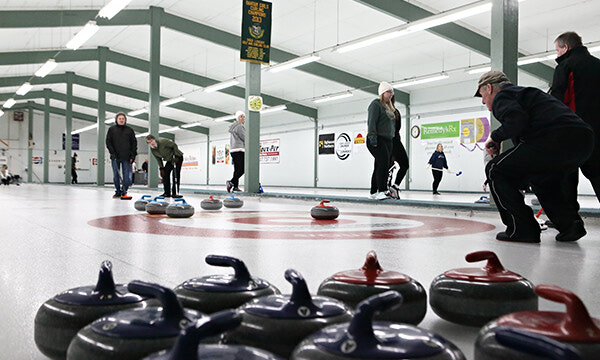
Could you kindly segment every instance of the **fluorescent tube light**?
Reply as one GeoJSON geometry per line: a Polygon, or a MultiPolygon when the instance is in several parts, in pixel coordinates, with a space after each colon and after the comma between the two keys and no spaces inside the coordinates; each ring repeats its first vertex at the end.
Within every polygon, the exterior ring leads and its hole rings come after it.
{"type": "Polygon", "coordinates": [[[436,75],[423,77],[419,78],[409,79],[398,82],[392,83],[392,87],[397,88],[410,86],[420,84],[432,82],[442,80],[448,78],[449,76],[450,75],[444,73],[442,74],[436,75]]]}
{"type": "Polygon", "coordinates": [[[287,106],[285,105],[279,105],[277,106],[269,107],[265,109],[260,111],[261,114],[266,114],[274,112],[281,111],[287,109],[287,106]]]}
{"type": "Polygon", "coordinates": [[[233,80],[230,80],[215,84],[204,88],[204,92],[213,92],[237,85],[239,84],[239,81],[235,79],[231,79],[233,80]]]}
{"type": "Polygon", "coordinates": [[[50,59],[35,72],[35,76],[43,78],[44,77],[57,67],[57,63],[54,59],[50,59]]]}
{"type": "Polygon", "coordinates": [[[182,126],[180,127],[185,129],[194,127],[202,125],[199,123],[201,122],[194,122],[196,123],[191,123],[183,125],[180,125],[182,126]]]}
{"type": "Polygon", "coordinates": [[[552,60],[556,58],[556,54],[552,53],[551,54],[547,53],[543,53],[545,54],[538,54],[522,57],[518,60],[517,65],[520,65],[519,66],[533,63],[542,62],[548,60],[552,60]]]}
{"type": "Polygon", "coordinates": [[[464,6],[444,12],[419,20],[409,23],[407,27],[407,31],[412,32],[424,30],[430,28],[462,19],[475,15],[489,11],[492,7],[492,3],[489,1],[481,1],[476,3],[464,6]]]}
{"type": "Polygon", "coordinates": [[[269,68],[268,71],[271,72],[276,73],[303,65],[320,60],[319,54],[311,54],[309,55],[303,56],[284,62],[280,63],[269,68]]]}
{"type": "Polygon", "coordinates": [[[115,122],[115,118],[113,118],[105,120],[105,124],[109,124],[115,122]]]}
{"type": "Polygon", "coordinates": [[[3,108],[8,109],[12,107],[16,102],[14,99],[15,98],[10,98],[3,104],[3,108]]]}
{"type": "Polygon", "coordinates": [[[214,119],[215,122],[220,122],[228,120],[232,120],[235,119],[235,115],[227,115],[225,116],[219,117],[214,119]]]}
{"type": "Polygon", "coordinates": [[[86,131],[95,129],[97,128],[97,124],[95,124],[82,128],[78,129],[71,132],[71,135],[78,134],[86,131]]]}
{"type": "Polygon", "coordinates": [[[173,132],[179,130],[180,130],[182,129],[177,126],[175,126],[170,128],[164,129],[159,131],[159,133],[173,132]]]}
{"type": "Polygon", "coordinates": [[[472,75],[486,72],[491,71],[491,66],[487,65],[488,66],[482,66],[472,67],[468,68],[467,73],[472,75]]]}
{"type": "Polygon", "coordinates": [[[377,34],[361,39],[355,41],[351,41],[345,44],[336,47],[334,51],[340,53],[344,53],[375,44],[396,38],[405,34],[407,34],[407,30],[396,30],[391,32],[387,31],[387,32],[377,34]]]}
{"type": "Polygon", "coordinates": [[[128,112],[127,115],[130,116],[134,117],[141,114],[149,112],[148,111],[148,109],[144,108],[142,109],[140,109],[128,112]]]}
{"type": "Polygon", "coordinates": [[[338,100],[341,99],[351,97],[353,96],[353,93],[349,92],[345,92],[345,93],[334,95],[325,96],[317,99],[313,100],[314,103],[321,103],[338,100]]]}
{"type": "Polygon", "coordinates": [[[96,33],[99,29],[95,21],[89,21],[83,28],[83,29],[74,36],[66,45],[67,48],[74,50],[78,49],[80,47],[96,33]]]}
{"type": "Polygon", "coordinates": [[[16,94],[22,96],[28,93],[33,87],[29,82],[26,82],[21,85],[21,86],[16,92],[16,94]]]}
{"type": "Polygon", "coordinates": [[[100,10],[97,16],[100,17],[106,18],[110,20],[111,19],[131,2],[131,0],[112,0],[100,10]]]}
{"type": "Polygon", "coordinates": [[[160,101],[160,106],[169,106],[177,103],[182,102],[186,100],[186,98],[182,96],[179,96],[179,97],[168,99],[161,102],[160,101]]]}
{"type": "Polygon", "coordinates": [[[146,133],[142,133],[135,136],[137,137],[135,138],[144,137],[150,134],[149,132],[144,132],[146,133]]]}
{"type": "Polygon", "coordinates": [[[4,111],[0,110],[0,118],[4,113],[4,111]]]}

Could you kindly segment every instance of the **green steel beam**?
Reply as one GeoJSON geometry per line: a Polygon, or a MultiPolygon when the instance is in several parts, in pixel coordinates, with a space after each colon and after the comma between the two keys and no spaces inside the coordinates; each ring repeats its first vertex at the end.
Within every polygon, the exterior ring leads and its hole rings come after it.
{"type": "Polygon", "coordinates": [[[43,109],[44,113],[44,143],[43,158],[47,160],[43,162],[43,183],[49,183],[49,150],[50,128],[50,92],[51,90],[47,88],[43,90],[44,105],[43,109]]]}
{"type": "Polygon", "coordinates": [[[72,137],[71,133],[72,131],[73,93],[73,84],[74,72],[66,72],[67,79],[66,96],[66,113],[65,117],[66,121],[65,132],[65,184],[71,184],[72,147],[72,137]]]}
{"type": "MultiPolygon", "coordinates": [[[[149,104],[149,130],[150,134],[158,138],[160,103],[160,67],[162,18],[164,14],[164,9],[156,7],[150,7],[150,59],[147,70],[149,77],[149,96],[148,100],[149,104]]],[[[149,161],[148,168],[148,177],[147,182],[149,188],[157,188],[159,184],[158,171],[158,163],[155,161],[149,161]]],[[[165,192],[171,190],[165,187],[165,192]]]]}
{"type": "MultiPolygon", "coordinates": [[[[487,57],[491,57],[491,41],[490,39],[455,23],[448,23],[426,30],[432,33],[487,57]]],[[[436,14],[404,0],[387,1],[375,0],[353,0],[357,2],[404,21],[411,22],[431,16],[436,14]]],[[[552,81],[554,70],[552,67],[541,63],[535,63],[519,67],[534,76],[548,82],[552,81]]],[[[518,56],[525,56],[525,54],[519,53],[518,56]]]]}
{"type": "Polygon", "coordinates": [[[0,65],[38,64],[45,63],[49,58],[54,58],[57,63],[66,62],[97,61],[98,57],[96,49],[82,49],[80,50],[51,50],[29,51],[6,52],[0,53],[0,65]]]}
{"type": "MultiPolygon", "coordinates": [[[[98,59],[98,84],[97,91],[98,89],[97,124],[97,152],[96,156],[98,160],[98,164],[105,164],[105,140],[106,126],[105,122],[106,118],[106,83],[107,63],[108,51],[106,47],[98,47],[97,51],[98,59]]],[[[97,170],[97,175],[96,184],[99,186],[105,186],[105,166],[99,166],[97,170]]]]}
{"type": "Polygon", "coordinates": [[[96,20],[99,26],[117,26],[148,25],[149,10],[123,10],[110,20],[102,18],[95,18],[99,10],[15,10],[13,11],[0,11],[0,28],[34,28],[57,27],[72,27],[83,26],[90,20],[96,20]]]}
{"type": "Polygon", "coordinates": [[[34,132],[33,126],[34,122],[33,115],[33,107],[29,105],[28,110],[28,140],[29,138],[28,147],[27,163],[28,165],[27,183],[31,183],[33,179],[33,148],[34,144],[33,139],[33,130],[34,132]]]}

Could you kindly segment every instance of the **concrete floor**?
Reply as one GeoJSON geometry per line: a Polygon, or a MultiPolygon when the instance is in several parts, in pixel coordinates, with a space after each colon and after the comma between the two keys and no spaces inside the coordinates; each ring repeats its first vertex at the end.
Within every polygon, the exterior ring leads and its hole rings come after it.
{"type": "MultiPolygon", "coordinates": [[[[341,213],[338,225],[320,225],[310,221],[309,210],[317,202],[269,197],[242,197],[247,204],[236,212],[229,209],[208,213],[200,211],[200,202],[207,196],[192,193],[198,189],[183,191],[186,199],[198,212],[190,219],[152,219],[152,224],[146,227],[136,225],[139,218],[149,218],[133,209],[133,201],[112,200],[113,189],[97,187],[25,184],[17,186],[0,187],[0,221],[2,252],[0,264],[0,310],[3,315],[0,327],[4,355],[11,359],[44,359],[33,342],[34,317],[39,306],[49,298],[66,289],[95,283],[100,263],[107,259],[112,261],[116,281],[122,283],[137,279],[173,287],[190,278],[231,271],[206,265],[203,258],[210,253],[238,257],[244,261],[253,275],[269,281],[286,293],[292,289],[283,276],[285,269],[293,268],[302,273],[314,293],[325,278],[339,271],[361,267],[368,251],[375,250],[384,269],[402,272],[416,279],[427,289],[436,276],[451,268],[475,266],[467,264],[463,257],[471,251],[488,250],[495,251],[506,268],[521,274],[536,284],[554,284],[573,291],[581,297],[592,316],[600,317],[600,292],[597,287],[600,274],[600,218],[585,218],[588,235],[576,243],[565,244],[554,241],[555,229],[544,231],[539,246],[498,242],[494,235],[503,229],[496,211],[405,206],[400,202],[335,202],[341,213]]],[[[471,359],[478,329],[451,324],[441,319],[429,307],[425,320],[419,325],[438,333],[452,341],[471,359]]],[[[453,200],[471,204],[479,194],[452,194],[453,200]]],[[[540,299],[540,309],[564,311],[563,305],[540,299]]],[[[316,190],[317,195],[340,195],[330,190],[316,190]]],[[[135,201],[143,192],[134,189],[131,193],[135,201]]],[[[587,199],[590,207],[598,205],[587,199]]]]}

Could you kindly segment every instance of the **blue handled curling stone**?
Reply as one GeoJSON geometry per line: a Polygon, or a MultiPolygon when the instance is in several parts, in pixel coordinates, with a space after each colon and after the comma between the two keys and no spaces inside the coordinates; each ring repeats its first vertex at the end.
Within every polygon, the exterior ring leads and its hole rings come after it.
{"type": "Polygon", "coordinates": [[[207,319],[202,319],[184,330],[182,330],[173,348],[167,351],[162,351],[143,359],[146,360],[283,360],[283,359],[260,349],[236,345],[210,345],[200,344],[200,341],[205,338],[213,337],[237,326],[241,323],[242,316],[232,309],[215,314],[207,319]]]}
{"type": "Polygon", "coordinates": [[[177,286],[174,290],[184,307],[194,309],[208,314],[227,309],[234,309],[257,297],[279,294],[281,293],[277,288],[266,281],[261,279],[252,277],[243,261],[233,257],[216,255],[208,255],[205,259],[206,263],[210,265],[224,267],[232,267],[234,271],[234,275],[215,275],[193,278],[177,286]]]}
{"type": "Polygon", "coordinates": [[[351,308],[355,308],[362,301],[374,295],[386,292],[391,290],[396,291],[402,295],[402,306],[376,313],[375,319],[418,325],[425,316],[427,308],[427,295],[423,286],[418,282],[407,275],[398,272],[385,270],[380,266],[375,251],[370,251],[362,268],[358,269],[339,272],[323,281],[318,290],[317,294],[338,299],[351,308]]]}
{"type": "Polygon", "coordinates": [[[288,269],[285,273],[285,279],[293,285],[292,295],[272,295],[254,299],[237,310],[243,315],[242,325],[224,334],[224,343],[246,345],[264,349],[284,358],[288,358],[296,345],[304,338],[328,325],[347,322],[351,319],[350,311],[344,304],[332,298],[319,296],[311,297],[304,279],[296,270],[288,269]]]}
{"type": "Polygon", "coordinates": [[[153,297],[158,299],[161,305],[121,311],[100,318],[80,330],[69,346],[67,353],[67,360],[107,360],[111,359],[128,360],[136,360],[161,350],[172,348],[181,330],[205,316],[197,311],[184,309],[179,302],[174,292],[168,288],[155,284],[138,281],[134,281],[128,284],[128,290],[140,295],[153,297]]]}
{"type": "Polygon", "coordinates": [[[168,217],[177,218],[188,218],[194,215],[195,211],[194,207],[186,202],[183,198],[177,198],[174,202],[168,205],[166,209],[166,213],[168,217]]]}
{"type": "Polygon", "coordinates": [[[338,207],[325,205],[325,204],[331,202],[328,200],[322,200],[320,204],[311,208],[311,216],[318,220],[332,220],[336,219],[339,215],[339,211],[338,207]]]}
{"type": "Polygon", "coordinates": [[[54,359],[65,359],[69,344],[78,331],[93,321],[105,315],[124,309],[144,307],[148,305],[147,298],[128,292],[126,286],[114,283],[112,272],[112,263],[108,260],[101,263],[97,284],[70,289],[63,292],[46,301],[39,309],[35,317],[34,334],[34,340],[39,350],[45,355],[54,359]]]}
{"type": "Polygon", "coordinates": [[[146,206],[151,200],[151,196],[149,195],[142,195],[141,199],[137,200],[134,204],[135,209],[139,211],[146,211],[146,206]]]}
{"type": "Polygon", "coordinates": [[[235,196],[233,193],[230,198],[227,198],[223,200],[223,205],[227,208],[241,208],[244,204],[243,200],[242,200],[239,198],[235,197],[235,196]]]}
{"type": "Polygon", "coordinates": [[[492,360],[509,359],[514,360],[561,359],[565,360],[570,359],[597,360],[600,356],[600,319],[591,317],[581,299],[568,290],[552,285],[538,285],[535,289],[536,293],[541,297],[551,301],[562,303],[566,306],[566,312],[534,311],[521,311],[501,316],[485,325],[480,331],[475,344],[475,360],[492,360]],[[510,329],[534,336],[549,338],[544,346],[536,346],[538,352],[531,352],[533,345],[525,349],[503,341],[502,336],[497,336],[505,329],[510,329]]]}
{"type": "Polygon", "coordinates": [[[368,298],[360,303],[351,322],[329,326],[308,337],[297,346],[290,358],[292,360],[356,360],[365,359],[372,360],[377,359],[400,360],[466,360],[464,354],[452,343],[436,334],[412,325],[381,321],[373,322],[373,315],[378,312],[385,312],[398,305],[402,302],[402,297],[397,291],[388,291],[368,298]]]}
{"type": "Polygon", "coordinates": [[[479,251],[466,255],[466,262],[475,262],[487,260],[487,265],[482,268],[464,268],[449,270],[435,278],[430,287],[430,304],[435,313],[445,320],[463,325],[480,326],[502,315],[518,311],[533,310],[538,310],[538,299],[532,283],[518,274],[507,270],[503,267],[495,253],[488,251],[479,251]]]}
{"type": "Polygon", "coordinates": [[[205,210],[217,210],[221,209],[223,205],[222,201],[218,199],[214,199],[212,195],[210,195],[208,199],[203,200],[201,203],[201,208],[205,210]]]}
{"type": "Polygon", "coordinates": [[[157,196],[151,201],[146,204],[146,210],[149,214],[156,215],[166,214],[166,209],[169,205],[169,202],[165,201],[163,196],[157,196]]]}

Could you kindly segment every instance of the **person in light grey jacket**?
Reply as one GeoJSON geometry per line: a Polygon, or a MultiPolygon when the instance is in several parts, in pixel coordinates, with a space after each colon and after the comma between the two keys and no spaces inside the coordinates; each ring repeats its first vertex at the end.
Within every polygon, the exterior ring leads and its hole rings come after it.
{"type": "Polygon", "coordinates": [[[235,114],[236,119],[229,128],[230,138],[230,153],[232,158],[232,162],[234,166],[234,171],[232,179],[226,182],[226,187],[228,192],[240,192],[239,185],[239,179],[244,173],[244,166],[245,158],[244,160],[245,148],[245,129],[244,125],[245,121],[245,114],[241,111],[237,111],[235,114]]]}

